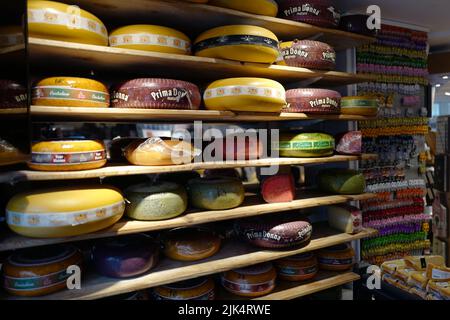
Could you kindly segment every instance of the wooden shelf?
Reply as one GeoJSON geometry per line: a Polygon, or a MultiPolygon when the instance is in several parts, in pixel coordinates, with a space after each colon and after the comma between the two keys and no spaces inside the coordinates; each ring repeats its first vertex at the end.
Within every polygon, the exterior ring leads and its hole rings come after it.
{"type": "Polygon", "coordinates": [[[73,107],[32,106],[31,106],[30,112],[34,121],[95,121],[118,122],[136,121],[145,122],[172,121],[187,121],[204,120],[212,122],[240,122],[245,121],[252,122],[275,121],[316,120],[353,121],[373,120],[377,118],[360,116],[344,115],[307,115],[303,113],[283,113],[279,114],[237,113],[226,111],[198,110],[178,110],[156,109],[95,108],[73,107]]]}
{"type": "Polygon", "coordinates": [[[123,219],[111,227],[97,232],[74,237],[50,239],[36,239],[21,236],[11,232],[3,235],[0,240],[0,251],[4,251],[62,243],[96,239],[145,232],[157,231],[179,227],[188,226],[255,216],[292,210],[309,208],[344,203],[351,201],[365,200],[373,198],[375,194],[347,195],[327,195],[311,192],[300,192],[296,200],[286,203],[276,203],[270,204],[262,202],[259,196],[254,195],[247,196],[244,204],[237,208],[227,210],[205,211],[200,212],[196,211],[192,211],[179,217],[162,221],[136,221],[123,219]]]}
{"type": "Polygon", "coordinates": [[[297,68],[285,66],[260,64],[256,63],[244,63],[226,60],[173,54],[159,53],[136,50],[124,49],[34,38],[29,38],[29,56],[34,67],[51,67],[43,62],[51,60],[53,66],[57,66],[59,71],[66,66],[71,69],[76,68],[80,71],[101,70],[120,73],[123,78],[126,73],[139,74],[149,74],[148,69],[154,75],[178,79],[207,80],[215,80],[230,77],[263,77],[284,82],[294,82],[307,79],[316,79],[320,85],[345,85],[374,80],[371,76],[332,71],[315,71],[303,68],[297,68]]]}
{"type": "Polygon", "coordinates": [[[244,161],[210,162],[201,162],[182,165],[164,166],[144,166],[122,165],[111,165],[98,169],[81,171],[53,172],[24,170],[7,172],[0,175],[0,183],[14,183],[22,181],[38,181],[61,180],[67,180],[97,178],[101,178],[115,176],[154,174],[168,172],[178,172],[208,169],[236,168],[247,167],[265,167],[277,165],[281,166],[288,165],[299,165],[318,164],[375,159],[378,157],[373,154],[364,154],[360,156],[355,156],[335,155],[330,157],[314,158],[270,158],[244,161]]]}
{"type": "Polygon", "coordinates": [[[26,108],[0,108],[0,118],[12,116],[14,117],[19,116],[24,116],[28,114],[28,109],[26,108]]]}
{"type": "MultiPolygon", "coordinates": [[[[163,258],[155,269],[144,275],[133,279],[119,280],[100,276],[93,272],[86,274],[80,290],[68,290],[45,296],[36,298],[46,300],[92,300],[121,294],[185,280],[218,273],[233,269],[275,260],[286,257],[356,240],[375,235],[377,231],[370,229],[366,229],[355,235],[343,234],[324,226],[316,226],[314,230],[313,239],[308,246],[300,249],[276,251],[268,250],[262,250],[246,244],[241,241],[229,241],[224,243],[220,251],[212,257],[201,261],[186,263],[163,258]]],[[[7,297],[13,299],[24,299],[15,297],[7,297]]]]}
{"type": "MultiPolygon", "coordinates": [[[[278,18],[263,16],[207,5],[186,3],[185,1],[163,0],[133,0],[129,1],[111,0],[79,0],[75,3],[82,8],[96,14],[99,18],[118,26],[135,23],[148,23],[166,25],[177,29],[188,34],[192,37],[213,27],[236,24],[249,24],[263,27],[273,31],[282,41],[290,41],[294,39],[316,38],[333,46],[338,50],[359,46],[374,42],[375,38],[333,29],[322,28],[306,24],[278,18]],[[133,19],[131,23],[129,19],[133,19]]],[[[63,2],[74,4],[74,0],[63,0],[63,2]]]]}

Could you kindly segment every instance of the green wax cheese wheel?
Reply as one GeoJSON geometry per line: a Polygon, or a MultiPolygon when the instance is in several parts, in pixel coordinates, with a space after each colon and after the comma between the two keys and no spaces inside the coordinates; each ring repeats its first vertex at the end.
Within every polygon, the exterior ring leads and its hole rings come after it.
{"type": "Polygon", "coordinates": [[[187,194],[185,189],[176,183],[168,182],[162,182],[154,185],[142,184],[136,185],[131,187],[126,190],[126,197],[129,202],[126,209],[126,214],[131,218],[138,220],[144,220],[148,221],[169,219],[180,215],[186,211],[187,207],[187,194]]]}
{"type": "Polygon", "coordinates": [[[335,145],[335,141],[333,137],[327,134],[319,133],[302,133],[300,134],[283,134],[280,136],[279,149],[279,154],[283,157],[316,157],[333,155],[335,145]]]}
{"type": "Polygon", "coordinates": [[[188,188],[191,204],[197,208],[211,210],[222,210],[234,208],[240,205],[244,200],[245,192],[242,181],[234,178],[218,177],[212,177],[210,178],[194,179],[189,181],[188,188]]]}
{"type": "Polygon", "coordinates": [[[362,96],[360,97],[348,97],[342,98],[341,103],[341,113],[344,114],[354,115],[371,116],[375,116],[378,112],[379,105],[377,99],[362,96]]]}
{"type": "Polygon", "coordinates": [[[365,179],[363,175],[357,171],[353,170],[345,169],[328,169],[320,172],[318,176],[318,184],[320,189],[327,192],[338,194],[359,194],[364,193],[366,185],[365,179]]]}

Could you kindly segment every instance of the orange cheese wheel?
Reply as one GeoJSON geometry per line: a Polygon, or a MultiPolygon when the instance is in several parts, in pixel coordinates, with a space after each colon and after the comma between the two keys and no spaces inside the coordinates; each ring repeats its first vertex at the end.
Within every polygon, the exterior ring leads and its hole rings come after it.
{"type": "Polygon", "coordinates": [[[106,164],[106,152],[105,147],[102,142],[91,140],[63,140],[61,141],[46,141],[34,143],[32,146],[32,159],[28,163],[28,165],[31,169],[43,171],[65,171],[84,170],[100,168],[106,164]]]}
{"type": "Polygon", "coordinates": [[[313,278],[317,275],[318,269],[318,264],[316,256],[312,253],[306,253],[282,259],[275,261],[275,265],[277,269],[279,278],[284,280],[291,281],[303,281],[308,280],[313,278]]]}
{"type": "Polygon", "coordinates": [[[184,300],[214,300],[215,296],[215,286],[214,281],[210,278],[205,278],[201,278],[193,279],[162,286],[154,288],[152,292],[155,300],[177,301],[184,300]]]}
{"type": "Polygon", "coordinates": [[[40,106],[54,106],[77,107],[109,107],[110,103],[110,97],[109,92],[105,85],[97,81],[85,78],[69,77],[53,77],[40,80],[32,90],[32,104],[40,106]]]}

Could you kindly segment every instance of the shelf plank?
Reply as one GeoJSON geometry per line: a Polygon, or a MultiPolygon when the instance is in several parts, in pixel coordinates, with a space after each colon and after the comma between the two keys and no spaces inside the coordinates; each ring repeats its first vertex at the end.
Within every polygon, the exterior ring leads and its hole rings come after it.
{"type": "Polygon", "coordinates": [[[26,108],[0,108],[0,117],[3,117],[11,115],[17,116],[18,115],[25,115],[28,113],[28,109],[26,108]]]}
{"type": "Polygon", "coordinates": [[[373,198],[375,194],[347,195],[325,195],[314,192],[300,192],[296,200],[286,203],[263,203],[259,196],[255,195],[247,196],[245,202],[239,207],[227,210],[203,211],[191,211],[186,214],[176,218],[160,221],[138,221],[123,219],[111,227],[97,232],[74,237],[45,239],[37,239],[20,236],[11,232],[4,234],[0,240],[0,252],[5,251],[63,243],[119,236],[130,234],[145,232],[157,231],[179,227],[183,227],[228,220],[240,218],[244,218],[299,209],[303,209],[322,206],[344,203],[351,201],[365,200],[373,198]]]}
{"type": "Polygon", "coordinates": [[[138,109],[116,108],[95,108],[73,107],[33,106],[31,106],[30,113],[34,120],[41,121],[104,121],[111,122],[142,121],[150,122],[165,121],[187,121],[204,120],[214,122],[219,122],[223,121],[232,122],[238,122],[245,121],[252,122],[275,121],[315,120],[354,121],[373,120],[377,117],[367,117],[354,115],[309,115],[302,113],[263,114],[259,113],[236,113],[228,111],[198,110],[179,110],[157,109],[138,109]]]}
{"type": "Polygon", "coordinates": [[[320,78],[319,83],[325,85],[346,85],[373,80],[371,76],[333,71],[315,71],[303,68],[297,68],[286,66],[272,65],[253,63],[244,63],[227,60],[191,56],[134,50],[67,42],[35,38],[29,38],[29,56],[34,66],[43,66],[41,62],[51,60],[53,66],[70,66],[70,68],[80,68],[111,71],[116,71],[122,74],[127,72],[141,73],[151,67],[152,74],[179,79],[190,79],[215,80],[230,77],[264,77],[283,82],[293,82],[308,79],[320,78]]]}
{"type": "Polygon", "coordinates": [[[39,181],[102,178],[116,176],[151,174],[170,172],[178,172],[208,169],[236,168],[249,167],[265,167],[277,165],[281,166],[290,165],[301,165],[356,161],[361,160],[376,159],[378,155],[372,154],[364,154],[360,156],[335,155],[330,157],[314,158],[270,158],[244,161],[246,160],[218,162],[200,162],[181,165],[163,166],[144,166],[122,165],[111,165],[99,169],[80,171],[52,172],[25,170],[13,171],[0,174],[0,183],[16,183],[22,181],[39,181]]]}
{"type": "MultiPolygon", "coordinates": [[[[98,17],[114,24],[124,25],[125,23],[132,24],[129,19],[133,19],[134,23],[141,23],[145,21],[150,21],[154,24],[166,25],[187,33],[192,37],[213,27],[236,24],[248,24],[263,27],[270,30],[276,34],[280,40],[287,41],[314,37],[335,47],[336,50],[340,50],[355,47],[374,42],[375,38],[333,29],[322,28],[303,23],[277,18],[251,14],[234,10],[201,4],[186,3],[186,1],[163,0],[130,0],[125,2],[118,0],[79,0],[75,2],[81,7],[97,15],[98,17]],[[126,21],[122,20],[127,17],[126,21]]],[[[63,0],[63,2],[73,4],[74,0],[63,0]]]]}
{"type": "MultiPolygon", "coordinates": [[[[131,279],[121,280],[99,276],[93,272],[86,274],[80,290],[67,290],[35,299],[52,300],[92,300],[145,289],[171,283],[213,274],[260,263],[274,260],[302,253],[318,250],[323,248],[364,238],[375,235],[376,231],[372,229],[365,229],[360,233],[353,235],[340,233],[328,227],[320,225],[314,228],[313,239],[308,246],[300,249],[276,251],[272,250],[262,250],[246,244],[241,241],[229,241],[224,243],[220,251],[214,256],[204,260],[195,262],[181,262],[163,258],[156,268],[143,276],[131,279]]],[[[24,299],[16,297],[8,297],[12,299],[24,299]]]]}

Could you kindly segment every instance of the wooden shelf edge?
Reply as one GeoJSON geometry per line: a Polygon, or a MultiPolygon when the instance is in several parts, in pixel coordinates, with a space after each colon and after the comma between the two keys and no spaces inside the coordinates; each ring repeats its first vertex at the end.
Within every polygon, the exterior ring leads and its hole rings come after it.
{"type": "Polygon", "coordinates": [[[5,117],[3,116],[15,115],[13,116],[21,115],[25,115],[28,113],[28,109],[26,108],[0,108],[0,116],[5,117]]]}

